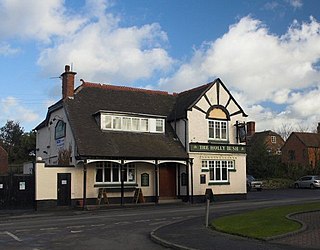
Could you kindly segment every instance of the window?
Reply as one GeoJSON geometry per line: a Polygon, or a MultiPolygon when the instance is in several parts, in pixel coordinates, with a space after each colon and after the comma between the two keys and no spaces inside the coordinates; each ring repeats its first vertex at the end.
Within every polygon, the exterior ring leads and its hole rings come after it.
{"type": "Polygon", "coordinates": [[[65,137],[66,133],[66,123],[61,120],[59,120],[56,125],[55,130],[55,139],[59,139],[65,137]]]}
{"type": "Polygon", "coordinates": [[[219,140],[227,140],[228,131],[227,130],[227,121],[221,121],[209,120],[208,124],[209,126],[209,137],[210,139],[219,140]]]}
{"type": "Polygon", "coordinates": [[[271,143],[274,143],[275,145],[276,141],[276,136],[271,136],[271,143]]]}
{"type": "Polygon", "coordinates": [[[124,123],[122,123],[124,131],[125,130],[129,130],[127,131],[131,130],[131,118],[127,117],[123,117],[122,122],[124,123]]]}
{"type": "Polygon", "coordinates": [[[289,160],[295,160],[296,156],[295,158],[295,150],[289,150],[288,152],[289,156],[289,160]]]}
{"type": "Polygon", "coordinates": [[[115,116],[113,118],[113,126],[112,128],[116,130],[120,130],[122,128],[121,123],[121,117],[115,116]]]}
{"type": "MultiPolygon", "coordinates": [[[[95,182],[98,183],[120,183],[121,181],[121,166],[118,164],[110,162],[98,162],[96,165],[96,175],[95,182]]],[[[123,172],[124,182],[130,183],[134,183],[136,180],[135,176],[136,176],[135,164],[127,164],[123,166],[123,172]]]]}
{"type": "Polygon", "coordinates": [[[105,118],[105,128],[110,129],[112,128],[112,117],[110,115],[106,115],[105,118]]]}
{"type": "Polygon", "coordinates": [[[163,132],[164,130],[164,125],[163,127],[164,124],[163,119],[156,119],[156,131],[159,132],[163,132]]]}
{"type": "Polygon", "coordinates": [[[144,119],[144,118],[140,120],[141,124],[140,122],[141,129],[139,130],[144,131],[148,131],[148,119],[144,119]]]}
{"type": "Polygon", "coordinates": [[[101,128],[107,130],[127,131],[138,132],[164,133],[165,129],[165,119],[160,118],[133,117],[122,115],[102,114],[101,117],[101,128]]]}
{"type": "Polygon", "coordinates": [[[132,130],[137,131],[141,130],[140,129],[140,125],[139,127],[140,123],[140,119],[138,118],[132,118],[132,130]]]}
{"type": "Polygon", "coordinates": [[[202,167],[205,168],[208,166],[209,168],[209,174],[210,182],[228,182],[228,170],[234,169],[234,161],[220,160],[205,160],[203,161],[202,162],[202,167]]]}

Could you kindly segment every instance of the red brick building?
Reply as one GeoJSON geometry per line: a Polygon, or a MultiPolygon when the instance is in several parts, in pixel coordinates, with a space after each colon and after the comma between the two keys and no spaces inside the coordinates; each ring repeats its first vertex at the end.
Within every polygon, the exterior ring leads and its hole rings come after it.
{"type": "Polygon", "coordinates": [[[265,145],[266,149],[270,154],[275,155],[281,155],[281,149],[284,144],[284,141],[280,135],[270,130],[268,130],[260,132],[255,132],[255,122],[251,121],[247,123],[247,143],[248,147],[253,146],[253,147],[259,143],[263,143],[265,145]]]}
{"type": "Polygon", "coordinates": [[[0,174],[4,174],[8,172],[8,155],[6,151],[0,146],[0,174]]]}
{"type": "Polygon", "coordinates": [[[282,162],[288,164],[304,166],[310,166],[314,167],[320,164],[320,134],[318,133],[293,132],[289,137],[282,148],[282,162]]]}

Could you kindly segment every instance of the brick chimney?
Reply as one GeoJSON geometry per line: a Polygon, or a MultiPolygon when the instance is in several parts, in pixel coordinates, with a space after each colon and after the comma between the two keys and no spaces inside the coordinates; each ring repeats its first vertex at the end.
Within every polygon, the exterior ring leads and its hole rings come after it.
{"type": "Polygon", "coordinates": [[[251,136],[255,134],[255,123],[254,121],[250,121],[248,122],[247,123],[247,136],[251,136]]]}
{"type": "Polygon", "coordinates": [[[65,99],[71,97],[71,99],[74,95],[74,80],[76,73],[77,72],[72,72],[70,71],[70,67],[69,65],[65,65],[65,72],[61,74],[62,80],[62,99],[65,99]]]}

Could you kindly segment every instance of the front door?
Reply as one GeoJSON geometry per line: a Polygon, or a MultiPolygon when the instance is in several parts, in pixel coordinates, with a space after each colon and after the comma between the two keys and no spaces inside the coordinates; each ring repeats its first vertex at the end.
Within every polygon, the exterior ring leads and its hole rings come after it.
{"type": "Polygon", "coordinates": [[[176,171],[175,164],[170,164],[166,165],[160,165],[159,168],[159,196],[163,198],[163,197],[168,198],[176,197],[176,171]]]}
{"type": "Polygon", "coordinates": [[[71,205],[71,174],[69,173],[58,173],[57,180],[57,205],[60,206],[66,206],[71,205]]]}

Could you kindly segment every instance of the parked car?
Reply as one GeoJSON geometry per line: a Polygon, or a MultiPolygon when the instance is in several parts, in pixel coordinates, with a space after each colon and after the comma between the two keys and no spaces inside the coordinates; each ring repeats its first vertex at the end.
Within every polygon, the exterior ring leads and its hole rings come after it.
{"type": "Polygon", "coordinates": [[[313,189],[316,188],[320,188],[320,176],[314,175],[310,175],[308,176],[304,176],[300,178],[296,181],[294,183],[294,188],[309,188],[313,189]]]}
{"type": "Polygon", "coordinates": [[[247,178],[247,190],[249,191],[253,189],[256,189],[257,191],[261,191],[262,189],[263,184],[262,181],[259,181],[255,179],[252,175],[247,175],[246,180],[247,178]]]}

